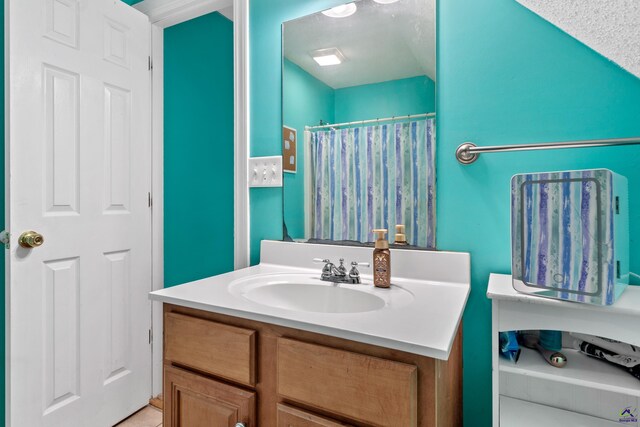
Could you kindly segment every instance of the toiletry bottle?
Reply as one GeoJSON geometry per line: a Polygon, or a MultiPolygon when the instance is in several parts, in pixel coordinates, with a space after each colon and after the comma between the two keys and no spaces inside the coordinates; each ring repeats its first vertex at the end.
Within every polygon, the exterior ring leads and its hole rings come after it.
{"type": "Polygon", "coordinates": [[[387,242],[385,235],[387,233],[387,229],[374,229],[373,232],[377,234],[377,239],[375,243],[375,248],[373,254],[373,270],[374,286],[382,288],[386,288],[390,287],[391,277],[391,259],[388,240],[387,242]]]}
{"type": "Polygon", "coordinates": [[[406,238],[405,230],[405,226],[401,224],[397,224],[399,225],[396,225],[396,232],[394,242],[395,245],[399,245],[404,246],[408,245],[406,238]]]}

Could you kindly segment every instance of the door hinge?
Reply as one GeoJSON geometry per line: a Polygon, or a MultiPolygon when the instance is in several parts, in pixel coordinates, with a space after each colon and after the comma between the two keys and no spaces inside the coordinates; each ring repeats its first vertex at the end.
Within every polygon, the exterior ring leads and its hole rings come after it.
{"type": "Polygon", "coordinates": [[[148,207],[150,207],[150,209],[153,205],[153,201],[152,196],[150,192],[148,192],[148,207]]]}
{"type": "Polygon", "coordinates": [[[0,232],[0,243],[4,245],[5,249],[10,249],[10,234],[8,231],[4,230],[5,231],[0,232]]]}
{"type": "Polygon", "coordinates": [[[150,55],[148,58],[148,67],[149,71],[153,70],[153,63],[152,58],[150,55]]]}
{"type": "Polygon", "coordinates": [[[153,333],[152,329],[149,329],[149,344],[152,344],[153,342],[153,333]]]}

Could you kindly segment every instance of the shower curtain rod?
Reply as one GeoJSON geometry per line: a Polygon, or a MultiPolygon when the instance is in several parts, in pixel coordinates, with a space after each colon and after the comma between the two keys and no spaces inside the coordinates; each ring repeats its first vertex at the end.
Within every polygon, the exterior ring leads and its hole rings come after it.
{"type": "Polygon", "coordinates": [[[631,138],[616,138],[606,139],[584,140],[556,142],[521,144],[517,144],[498,146],[491,146],[479,147],[471,142],[465,142],[458,147],[455,154],[459,163],[464,164],[470,164],[476,161],[480,154],[487,153],[539,150],[547,150],[577,148],[601,147],[630,145],[640,145],[640,137],[633,137],[631,138]]]}
{"type": "Polygon", "coordinates": [[[376,123],[386,121],[391,121],[413,119],[425,118],[430,117],[435,117],[436,113],[426,113],[413,115],[397,116],[387,118],[366,120],[349,122],[344,123],[332,124],[313,126],[305,126],[305,130],[315,130],[328,128],[341,127],[355,125],[360,125],[372,123],[376,123]]]}

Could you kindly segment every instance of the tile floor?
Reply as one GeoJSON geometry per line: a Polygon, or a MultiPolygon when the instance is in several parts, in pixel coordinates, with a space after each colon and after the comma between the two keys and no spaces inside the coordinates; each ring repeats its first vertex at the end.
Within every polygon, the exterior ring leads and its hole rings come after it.
{"type": "Polygon", "coordinates": [[[137,412],[121,422],[114,427],[162,427],[162,412],[158,409],[152,406],[146,406],[146,407],[137,412]]]}

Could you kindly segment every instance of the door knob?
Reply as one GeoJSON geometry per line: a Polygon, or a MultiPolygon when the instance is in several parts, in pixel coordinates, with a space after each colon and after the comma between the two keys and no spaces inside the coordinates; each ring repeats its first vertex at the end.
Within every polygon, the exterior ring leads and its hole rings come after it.
{"type": "Polygon", "coordinates": [[[44,237],[40,234],[34,231],[26,231],[20,235],[18,242],[21,247],[26,248],[36,248],[40,246],[44,243],[44,237]]]}

